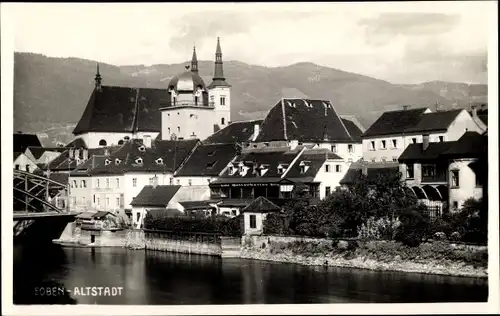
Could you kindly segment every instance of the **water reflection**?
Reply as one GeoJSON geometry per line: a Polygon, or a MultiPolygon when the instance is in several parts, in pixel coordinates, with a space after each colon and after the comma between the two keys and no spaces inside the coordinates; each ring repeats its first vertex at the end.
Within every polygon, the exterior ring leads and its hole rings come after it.
{"type": "Polygon", "coordinates": [[[55,282],[69,289],[88,286],[106,286],[123,287],[122,295],[113,297],[73,296],[78,303],[91,304],[203,304],[309,303],[414,302],[478,302],[487,300],[487,280],[416,274],[371,271],[342,268],[305,266],[240,259],[222,259],[218,257],[149,251],[136,251],[117,248],[70,248],[50,247],[41,259],[31,251],[15,249],[14,280],[18,293],[16,303],[30,303],[29,288],[38,282],[55,282]]]}

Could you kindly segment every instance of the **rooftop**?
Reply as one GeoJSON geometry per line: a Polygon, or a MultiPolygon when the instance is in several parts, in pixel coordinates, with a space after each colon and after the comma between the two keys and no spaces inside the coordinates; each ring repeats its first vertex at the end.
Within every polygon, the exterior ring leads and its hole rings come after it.
{"type": "Polygon", "coordinates": [[[181,187],[180,185],[161,185],[153,186],[149,185],[144,187],[131,203],[132,206],[147,206],[166,207],[181,187]]]}
{"type": "Polygon", "coordinates": [[[248,120],[250,121],[231,122],[229,125],[215,133],[203,141],[204,144],[222,144],[247,142],[250,141],[254,133],[255,125],[261,125],[264,120],[248,120]]]}
{"type": "Polygon", "coordinates": [[[13,142],[14,146],[14,152],[20,152],[24,153],[25,151],[29,146],[42,147],[42,146],[38,137],[36,134],[31,134],[15,133],[13,142]]]}
{"type": "Polygon", "coordinates": [[[362,137],[383,136],[381,135],[399,134],[404,133],[407,128],[414,126],[419,123],[427,108],[417,108],[415,109],[401,110],[384,112],[367,130],[362,137]]]}
{"type": "Polygon", "coordinates": [[[175,176],[218,176],[227,165],[235,156],[237,153],[237,146],[230,143],[228,144],[215,144],[199,145],[186,160],[177,172],[175,176]]]}

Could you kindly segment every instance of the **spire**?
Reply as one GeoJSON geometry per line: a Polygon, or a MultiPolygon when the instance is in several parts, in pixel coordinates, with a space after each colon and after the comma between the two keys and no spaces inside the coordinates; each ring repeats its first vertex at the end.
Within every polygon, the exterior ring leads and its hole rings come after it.
{"type": "Polygon", "coordinates": [[[209,88],[210,88],[218,86],[230,86],[225,80],[225,79],[223,71],[222,52],[220,44],[220,39],[218,36],[217,41],[216,51],[215,58],[215,65],[213,81],[209,86],[209,88]]]}
{"type": "Polygon", "coordinates": [[[198,62],[196,53],[196,49],[194,45],[193,50],[193,52],[191,64],[191,71],[197,73],[198,73],[198,62]]]}
{"type": "Polygon", "coordinates": [[[95,79],[95,86],[96,90],[100,91],[101,89],[101,84],[102,78],[99,71],[99,63],[97,63],[97,69],[95,79]]]}

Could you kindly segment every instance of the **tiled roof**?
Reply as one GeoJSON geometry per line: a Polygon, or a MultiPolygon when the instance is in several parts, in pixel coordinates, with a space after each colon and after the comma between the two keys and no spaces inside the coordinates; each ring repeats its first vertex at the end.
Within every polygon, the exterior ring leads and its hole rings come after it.
{"type": "Polygon", "coordinates": [[[187,210],[192,210],[208,208],[210,203],[214,203],[217,201],[212,201],[207,200],[203,201],[188,201],[178,202],[187,210]]]}
{"type": "Polygon", "coordinates": [[[448,150],[443,153],[443,155],[448,156],[459,157],[463,158],[474,157],[479,157],[484,156],[488,154],[488,140],[487,136],[481,135],[476,132],[466,132],[462,137],[455,142],[448,150]]]}
{"type": "Polygon", "coordinates": [[[257,197],[257,198],[244,208],[243,208],[241,212],[254,212],[263,213],[267,212],[280,211],[281,209],[280,207],[275,204],[264,197],[261,196],[257,197]]]}
{"type": "Polygon", "coordinates": [[[175,176],[218,176],[220,173],[235,156],[237,153],[236,145],[232,144],[210,144],[208,145],[199,145],[186,160],[177,172],[175,176]]]}
{"type": "Polygon", "coordinates": [[[109,163],[100,164],[91,170],[90,174],[94,175],[101,174],[122,174],[125,172],[172,172],[178,168],[199,141],[195,140],[160,141],[155,140],[149,148],[142,146],[142,140],[134,139],[121,146],[120,149],[109,156],[109,163]]]}
{"type": "Polygon", "coordinates": [[[406,128],[404,132],[427,132],[443,130],[447,130],[450,125],[455,119],[463,110],[461,108],[456,110],[443,111],[428,113],[424,114],[416,125],[406,128]]]}
{"type": "Polygon", "coordinates": [[[90,176],[91,172],[92,169],[99,165],[104,164],[104,160],[108,157],[104,155],[93,155],[86,161],[82,164],[78,166],[72,171],[71,170],[70,175],[71,177],[78,176],[90,176]]]}
{"type": "MultiPolygon", "coordinates": [[[[319,171],[321,167],[327,159],[337,159],[341,160],[342,158],[326,149],[314,149],[310,150],[306,150],[292,166],[285,176],[288,179],[294,179],[311,177],[314,178],[319,171]],[[309,168],[306,169],[304,173],[301,173],[301,162],[304,162],[309,168]]],[[[333,164],[331,167],[333,170],[333,164]]]]}
{"type": "Polygon", "coordinates": [[[21,154],[24,154],[21,152],[14,152],[14,156],[13,158],[14,162],[21,154]]]}
{"type": "Polygon", "coordinates": [[[361,129],[352,121],[348,119],[344,118],[342,118],[342,122],[343,122],[350,135],[354,141],[361,142],[363,133],[361,129]]]}
{"type": "Polygon", "coordinates": [[[51,148],[43,147],[38,147],[30,146],[26,148],[33,154],[34,158],[38,160],[46,151],[53,152],[58,152],[60,153],[65,151],[67,149],[63,147],[55,147],[51,148]]]}
{"type": "Polygon", "coordinates": [[[427,109],[425,108],[419,108],[415,109],[392,111],[384,112],[368,129],[363,135],[363,137],[369,137],[386,135],[393,134],[399,134],[404,133],[407,128],[414,126],[419,122],[427,109]]]}
{"type": "Polygon", "coordinates": [[[440,155],[441,155],[451,148],[456,142],[431,142],[426,150],[423,150],[423,143],[410,144],[400,156],[398,160],[401,162],[403,161],[422,160],[433,160],[438,159],[440,155]]]}
{"type": "MultiPolygon", "coordinates": [[[[63,171],[72,170],[77,167],[77,161],[74,159],[69,160],[69,148],[65,148],[67,149],[47,164],[48,168],[53,171],[63,171]]],[[[103,155],[107,152],[111,154],[121,148],[121,146],[112,146],[108,147],[105,147],[88,149],[88,157],[95,155],[103,155]]]]}
{"type": "Polygon", "coordinates": [[[137,131],[150,132],[159,132],[161,128],[161,119],[160,108],[170,105],[170,93],[165,89],[136,88],[107,86],[102,86],[100,91],[94,89],[86,107],[80,120],[73,132],[76,135],[87,132],[133,132],[137,131]]]}
{"type": "Polygon", "coordinates": [[[15,133],[13,142],[14,146],[14,152],[22,152],[24,153],[27,147],[31,146],[40,147],[42,146],[38,137],[36,134],[29,134],[15,133]]]}
{"type": "Polygon", "coordinates": [[[213,134],[202,142],[205,144],[225,144],[239,142],[237,143],[250,141],[253,135],[254,131],[254,125],[258,124],[259,126],[264,120],[253,120],[249,121],[233,122],[224,128],[213,134]]]}
{"type": "Polygon", "coordinates": [[[51,173],[50,172],[49,179],[60,183],[63,184],[67,185],[68,183],[69,174],[67,173],[51,173]]]}
{"type": "Polygon", "coordinates": [[[179,185],[159,185],[155,187],[150,185],[144,187],[131,203],[132,206],[149,206],[166,207],[177,192],[181,186],[179,185]]]}
{"type": "Polygon", "coordinates": [[[260,132],[256,141],[263,142],[281,140],[296,140],[304,142],[322,142],[326,141],[347,142],[353,141],[330,101],[322,100],[286,99],[282,99],[271,109],[261,125],[260,132]]]}
{"type": "MultiPolygon", "coordinates": [[[[399,172],[399,166],[394,163],[367,163],[366,166],[367,170],[367,180],[371,181],[375,180],[378,176],[383,175],[389,173],[395,173],[399,172]]],[[[359,163],[352,163],[343,178],[339,182],[339,184],[344,185],[349,185],[354,183],[361,177],[362,173],[363,164],[359,163]]]]}
{"type": "Polygon", "coordinates": [[[155,218],[162,217],[173,217],[185,215],[182,212],[176,209],[148,209],[148,214],[155,218]]]}
{"type": "Polygon", "coordinates": [[[66,147],[83,148],[88,148],[84,140],[83,139],[78,137],[79,138],[76,138],[72,141],[66,145],[66,147]]]}

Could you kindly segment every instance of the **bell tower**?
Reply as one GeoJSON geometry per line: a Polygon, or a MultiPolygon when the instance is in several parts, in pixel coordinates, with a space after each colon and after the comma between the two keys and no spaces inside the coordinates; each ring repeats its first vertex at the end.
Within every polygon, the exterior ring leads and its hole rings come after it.
{"type": "Polygon", "coordinates": [[[231,105],[230,90],[231,86],[226,82],[226,78],[224,77],[222,56],[222,52],[219,38],[217,38],[217,43],[215,57],[215,63],[214,74],[212,83],[208,87],[209,101],[209,105],[214,108],[215,112],[214,133],[215,131],[215,127],[217,126],[221,129],[227,126],[231,119],[231,105]]]}

